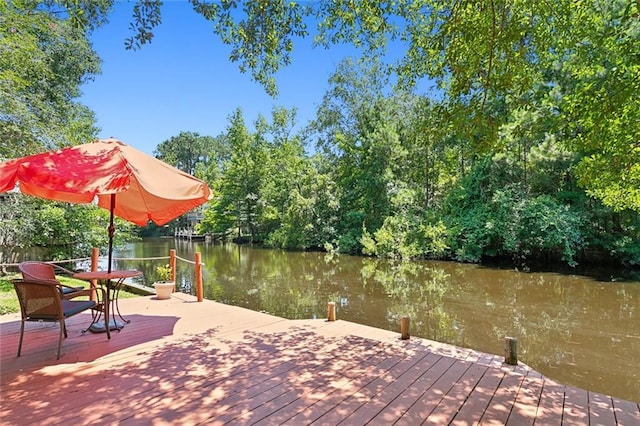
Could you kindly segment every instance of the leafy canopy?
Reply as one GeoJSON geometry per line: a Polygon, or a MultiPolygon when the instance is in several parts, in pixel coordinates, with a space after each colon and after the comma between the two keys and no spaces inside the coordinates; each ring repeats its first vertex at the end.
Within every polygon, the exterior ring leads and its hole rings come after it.
{"type": "MultiPolygon", "coordinates": [[[[640,3],[632,0],[560,0],[556,1],[502,0],[483,1],[461,0],[337,0],[330,2],[298,2],[283,0],[259,0],[248,2],[225,0],[217,2],[189,0],[195,11],[213,23],[213,30],[224,43],[231,46],[230,60],[238,63],[241,72],[247,72],[272,95],[277,95],[276,73],[291,62],[295,44],[305,37],[313,37],[316,45],[322,47],[346,43],[356,46],[368,57],[382,57],[390,43],[405,49],[400,58],[383,66],[402,86],[411,87],[420,79],[427,78],[436,82],[451,125],[470,148],[480,155],[500,150],[498,132],[506,120],[506,109],[529,104],[532,96],[544,96],[545,102],[535,107],[554,122],[554,132],[560,142],[584,157],[576,169],[582,186],[593,196],[616,209],[640,209],[640,3]],[[315,32],[309,27],[312,22],[316,24],[315,32]]],[[[154,27],[161,23],[161,1],[138,1],[134,9],[131,38],[126,41],[127,48],[136,49],[152,40],[154,27]]],[[[85,14],[75,3],[60,2],[70,9],[75,22],[89,21],[99,14],[85,14]]]]}

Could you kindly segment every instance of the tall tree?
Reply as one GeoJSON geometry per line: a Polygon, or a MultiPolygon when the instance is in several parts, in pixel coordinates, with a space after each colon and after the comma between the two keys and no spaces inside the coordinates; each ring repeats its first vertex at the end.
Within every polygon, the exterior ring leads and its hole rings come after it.
{"type": "Polygon", "coordinates": [[[362,228],[377,230],[382,224],[386,216],[393,213],[392,198],[397,191],[407,186],[409,164],[413,159],[407,157],[413,141],[402,139],[402,133],[408,123],[407,119],[414,107],[413,98],[407,94],[397,93],[384,97],[385,79],[377,61],[364,61],[358,64],[349,59],[340,64],[337,70],[330,78],[330,86],[318,111],[318,118],[313,124],[318,134],[319,147],[328,153],[334,164],[334,178],[340,189],[341,231],[342,235],[340,249],[347,252],[358,252],[362,228]]]}
{"type": "Polygon", "coordinates": [[[167,140],[160,143],[154,152],[155,157],[160,159],[189,174],[194,175],[198,165],[207,168],[209,160],[209,148],[214,142],[212,136],[201,136],[197,133],[183,131],[167,140]]]}
{"type": "Polygon", "coordinates": [[[554,58],[557,72],[554,85],[549,92],[550,104],[557,108],[558,132],[563,142],[583,156],[577,168],[578,181],[591,194],[616,210],[633,209],[640,213],[640,1],[594,1],[591,8],[579,7],[574,13],[576,22],[572,22],[571,34],[565,39],[558,40],[564,56],[554,58]]]}
{"type": "MultiPolygon", "coordinates": [[[[640,4],[634,0],[589,1],[575,0],[542,1],[516,0],[404,0],[394,1],[358,0],[300,3],[283,0],[260,0],[248,2],[190,0],[195,11],[213,23],[213,31],[231,48],[230,61],[238,62],[241,72],[247,71],[273,95],[277,93],[276,72],[291,62],[294,42],[311,35],[318,46],[348,43],[355,45],[368,57],[383,56],[390,41],[405,48],[404,54],[387,65],[401,84],[410,86],[422,78],[434,79],[449,107],[448,115],[459,141],[480,155],[498,150],[498,132],[515,100],[522,104],[527,102],[527,94],[542,88],[547,92],[548,108],[553,109],[567,133],[561,141],[585,156],[577,169],[581,183],[593,196],[618,209],[630,208],[640,212],[638,133],[640,31],[640,4]],[[314,19],[317,31],[313,34],[306,25],[314,19]]],[[[138,48],[152,40],[154,27],[161,23],[161,1],[139,0],[134,7],[133,34],[127,41],[127,48],[138,48]]],[[[68,10],[72,21],[77,27],[96,21],[103,9],[88,9],[83,3],[56,1],[68,10]]],[[[98,2],[108,9],[113,0],[98,2]]]]}
{"type": "Polygon", "coordinates": [[[324,247],[325,243],[335,243],[337,202],[336,185],[331,176],[319,170],[313,159],[308,158],[305,154],[302,135],[292,133],[296,123],[296,111],[282,108],[273,108],[270,123],[261,118],[255,125],[267,141],[268,152],[262,191],[265,204],[261,221],[266,244],[272,246],[293,249],[304,249],[324,247]]]}
{"type": "Polygon", "coordinates": [[[220,180],[214,183],[214,190],[218,195],[213,204],[205,213],[205,217],[202,224],[203,230],[208,231],[226,233],[233,230],[238,238],[246,237],[253,241],[258,237],[258,222],[264,202],[262,198],[261,188],[263,176],[263,169],[266,157],[264,141],[259,137],[250,135],[246,128],[241,110],[237,109],[230,118],[230,122],[227,132],[227,138],[231,152],[230,159],[223,164],[223,174],[220,180]]]}
{"type": "MultiPolygon", "coordinates": [[[[89,141],[96,136],[95,118],[92,111],[77,102],[81,86],[101,70],[99,60],[87,38],[87,32],[104,18],[104,2],[98,1],[78,6],[92,22],[83,28],[74,25],[62,7],[58,7],[55,2],[21,1],[0,1],[0,161],[42,151],[89,141]]],[[[0,262],[17,261],[18,248],[46,244],[50,252],[43,255],[53,258],[67,258],[88,255],[87,247],[97,246],[105,232],[106,225],[95,220],[101,215],[96,206],[74,206],[62,203],[54,203],[18,194],[3,194],[0,203],[0,243],[3,247],[0,262]]]]}
{"type": "Polygon", "coordinates": [[[0,2],[0,156],[13,157],[90,140],[97,133],[93,113],[74,99],[80,96],[80,86],[100,71],[98,57],[92,49],[85,32],[73,26],[71,22],[50,9],[40,7],[39,2],[0,2]]]}

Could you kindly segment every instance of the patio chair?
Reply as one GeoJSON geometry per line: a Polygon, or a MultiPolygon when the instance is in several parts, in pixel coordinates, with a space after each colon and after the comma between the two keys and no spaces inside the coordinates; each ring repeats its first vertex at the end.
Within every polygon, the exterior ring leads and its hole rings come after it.
{"type": "MultiPolygon", "coordinates": [[[[81,296],[90,296],[92,291],[96,291],[105,301],[104,289],[76,291],[61,298],[59,284],[37,280],[12,280],[19,301],[21,312],[21,332],[17,356],[20,357],[23,339],[25,323],[27,321],[59,322],[60,330],[57,354],[57,359],[60,359],[62,336],[67,337],[65,319],[97,306],[98,302],[91,300],[76,301],[71,299],[81,296]]],[[[94,315],[92,322],[96,320],[94,315]]]]}
{"type": "Polygon", "coordinates": [[[62,284],[57,280],[55,272],[58,271],[62,275],[67,275],[71,276],[74,273],[58,265],[35,261],[26,261],[19,264],[18,267],[24,280],[49,282],[60,286],[61,293],[64,295],[83,290],[83,287],[73,287],[62,284]]]}

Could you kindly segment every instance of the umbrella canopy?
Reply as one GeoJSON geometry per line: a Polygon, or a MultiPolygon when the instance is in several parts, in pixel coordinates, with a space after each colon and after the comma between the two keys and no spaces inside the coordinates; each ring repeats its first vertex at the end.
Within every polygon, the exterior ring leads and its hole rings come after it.
{"type": "Polygon", "coordinates": [[[143,227],[150,221],[163,225],[211,199],[211,193],[206,183],[163,162],[131,147],[116,139],[107,139],[11,160],[0,164],[0,193],[12,190],[18,185],[22,193],[42,198],[73,203],[89,203],[96,199],[99,206],[112,212],[109,234],[109,271],[111,267],[111,251],[113,235],[113,215],[143,227]]]}

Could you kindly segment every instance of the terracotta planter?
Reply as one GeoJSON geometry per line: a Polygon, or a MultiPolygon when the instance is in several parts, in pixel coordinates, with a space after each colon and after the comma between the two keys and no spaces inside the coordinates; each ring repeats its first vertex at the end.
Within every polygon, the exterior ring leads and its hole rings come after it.
{"type": "Polygon", "coordinates": [[[175,284],[174,282],[169,282],[163,281],[165,282],[155,282],[154,287],[156,291],[157,299],[161,299],[161,300],[170,298],[174,288],[175,284]]]}

